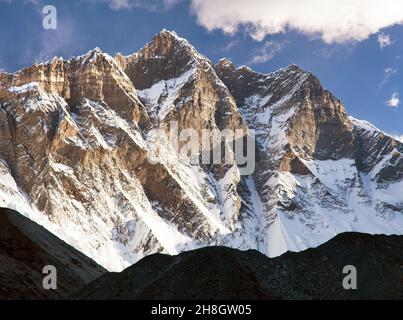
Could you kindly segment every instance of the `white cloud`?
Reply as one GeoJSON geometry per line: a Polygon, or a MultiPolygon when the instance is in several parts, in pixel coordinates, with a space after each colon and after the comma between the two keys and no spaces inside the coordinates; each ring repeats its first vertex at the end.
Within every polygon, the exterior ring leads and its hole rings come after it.
{"type": "Polygon", "coordinates": [[[227,43],[221,50],[223,52],[229,52],[240,43],[240,40],[236,39],[238,40],[233,40],[227,43]]]}
{"type": "Polygon", "coordinates": [[[103,3],[107,4],[110,9],[118,11],[123,10],[130,10],[136,7],[142,6],[146,6],[146,2],[145,2],[141,0],[84,0],[91,3],[103,3]]]}
{"type": "Polygon", "coordinates": [[[182,1],[183,0],[163,0],[163,3],[166,9],[167,7],[168,9],[173,7],[182,1]]]}
{"type": "Polygon", "coordinates": [[[392,41],[389,34],[381,33],[379,34],[378,35],[377,40],[379,44],[381,50],[386,47],[389,46],[395,42],[396,41],[392,41]]]}
{"type": "Polygon", "coordinates": [[[398,70],[388,67],[384,69],[384,74],[382,82],[380,84],[379,88],[383,87],[388,81],[391,76],[397,73],[397,71],[398,70]]]}
{"type": "Polygon", "coordinates": [[[77,30],[72,21],[64,19],[64,20],[59,19],[58,24],[58,28],[54,32],[44,31],[42,32],[41,41],[42,46],[37,59],[38,62],[42,62],[55,56],[62,54],[67,56],[72,54],[80,45],[81,39],[77,30]]]}
{"type": "Polygon", "coordinates": [[[361,41],[378,32],[383,28],[403,22],[403,0],[397,0],[313,0],[248,0],[192,0],[192,12],[196,15],[198,23],[209,30],[220,29],[229,34],[233,34],[242,27],[256,40],[261,40],[267,35],[279,33],[289,30],[294,30],[315,38],[320,38],[327,43],[341,43],[351,41],[361,41]]]}
{"type": "Polygon", "coordinates": [[[130,9],[131,7],[131,5],[130,0],[113,0],[109,1],[109,6],[114,10],[130,9]]]}
{"type": "Polygon", "coordinates": [[[87,2],[98,3],[105,3],[113,10],[119,11],[122,10],[129,10],[137,8],[141,8],[149,10],[154,11],[161,9],[169,9],[173,7],[177,4],[183,0],[86,0],[87,2]]]}
{"type": "Polygon", "coordinates": [[[37,37],[31,39],[39,44],[38,48],[28,41],[25,45],[21,58],[21,62],[25,64],[40,63],[44,62],[56,56],[63,56],[68,57],[73,55],[83,48],[85,42],[83,36],[79,31],[75,25],[74,20],[69,17],[63,17],[63,19],[58,18],[57,29],[55,30],[47,30],[43,29],[42,32],[37,34],[37,37]]]}
{"type": "Polygon", "coordinates": [[[282,41],[278,42],[274,41],[266,41],[261,47],[256,50],[250,62],[248,63],[253,64],[257,64],[266,62],[270,60],[277,54],[282,51],[284,47],[288,42],[289,41],[282,41]]]}
{"type": "MultiPolygon", "coordinates": [[[[24,4],[32,4],[36,5],[39,4],[38,0],[22,0],[24,1],[20,1],[24,4]]],[[[0,2],[6,2],[10,3],[14,0],[0,0],[0,2]]]]}
{"type": "Polygon", "coordinates": [[[399,105],[400,104],[399,93],[395,91],[394,93],[393,91],[391,98],[388,100],[386,102],[387,105],[393,108],[397,108],[399,105]]]}
{"type": "Polygon", "coordinates": [[[320,47],[319,47],[312,52],[313,54],[318,55],[325,59],[340,59],[345,60],[350,57],[350,56],[353,52],[355,48],[355,43],[349,42],[341,44],[334,43],[336,44],[324,44],[320,47]]]}

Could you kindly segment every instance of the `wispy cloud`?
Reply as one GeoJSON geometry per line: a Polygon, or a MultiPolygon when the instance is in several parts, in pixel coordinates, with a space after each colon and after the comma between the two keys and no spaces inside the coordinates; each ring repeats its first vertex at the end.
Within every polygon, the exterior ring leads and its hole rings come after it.
{"type": "MultiPolygon", "coordinates": [[[[24,4],[33,4],[38,5],[39,3],[39,1],[37,0],[20,0],[20,2],[22,2],[24,4]]],[[[0,2],[5,2],[10,3],[16,0],[0,0],[0,2]]]]}
{"type": "Polygon", "coordinates": [[[87,2],[96,3],[104,3],[108,5],[110,9],[118,11],[123,10],[129,10],[141,8],[146,10],[155,11],[165,9],[170,9],[183,0],[86,0],[87,2]]]}
{"type": "MultiPolygon", "coordinates": [[[[75,24],[74,20],[70,17],[65,16],[62,18],[58,15],[57,30],[48,30],[42,29],[32,40],[32,42],[27,42],[21,57],[21,63],[26,64],[39,63],[44,62],[56,56],[61,56],[68,57],[75,54],[84,47],[84,36],[80,33],[75,24]],[[34,41],[36,45],[32,45],[34,41]]],[[[41,14],[39,10],[38,14],[41,14]]]]}
{"type": "Polygon", "coordinates": [[[252,64],[257,64],[266,62],[274,58],[276,54],[280,53],[283,49],[288,43],[288,41],[283,40],[285,41],[266,41],[262,46],[255,50],[255,51],[252,58],[249,63],[252,64]]]}
{"type": "Polygon", "coordinates": [[[321,47],[318,48],[313,51],[313,54],[317,55],[325,59],[345,59],[349,58],[354,51],[355,47],[356,47],[356,43],[355,43],[347,42],[349,43],[337,44],[321,44],[321,47]]]}
{"type": "Polygon", "coordinates": [[[163,5],[164,3],[165,8],[169,9],[175,6],[179,3],[183,1],[184,0],[163,0],[163,5]]]}
{"type": "Polygon", "coordinates": [[[227,43],[220,51],[223,52],[229,52],[235,48],[236,46],[240,44],[240,40],[238,39],[234,40],[233,40],[227,43]]]}
{"type": "Polygon", "coordinates": [[[388,81],[390,77],[397,73],[397,70],[389,67],[388,67],[384,69],[383,79],[379,86],[379,89],[383,87],[388,81]]]}
{"type": "Polygon", "coordinates": [[[132,5],[132,1],[128,0],[110,0],[112,1],[108,1],[111,8],[111,9],[116,10],[130,9],[132,5]]]}
{"type": "Polygon", "coordinates": [[[4,72],[5,70],[4,66],[3,65],[3,60],[0,54],[0,72],[4,72]]]}
{"type": "Polygon", "coordinates": [[[209,30],[220,29],[225,33],[233,34],[241,28],[245,29],[255,40],[262,41],[265,36],[284,32],[288,30],[293,30],[322,40],[327,43],[342,43],[352,41],[361,41],[378,32],[382,29],[397,24],[403,24],[403,0],[325,0],[307,0],[303,1],[291,0],[252,0],[248,1],[242,0],[192,0],[191,7],[193,13],[196,17],[199,24],[209,30]]]}
{"type": "Polygon", "coordinates": [[[387,105],[393,108],[397,108],[398,107],[400,103],[399,94],[397,91],[394,91],[390,99],[386,101],[386,105],[387,105]]]}
{"type": "Polygon", "coordinates": [[[389,46],[395,42],[393,39],[392,41],[389,34],[381,33],[379,34],[378,35],[377,40],[379,44],[380,49],[382,50],[386,47],[389,46]]]}
{"type": "Polygon", "coordinates": [[[44,30],[41,36],[41,48],[39,53],[37,57],[37,62],[42,62],[51,58],[57,55],[62,55],[69,56],[73,54],[78,47],[79,49],[82,39],[72,20],[65,19],[63,20],[59,19],[58,24],[57,30],[44,30]]]}

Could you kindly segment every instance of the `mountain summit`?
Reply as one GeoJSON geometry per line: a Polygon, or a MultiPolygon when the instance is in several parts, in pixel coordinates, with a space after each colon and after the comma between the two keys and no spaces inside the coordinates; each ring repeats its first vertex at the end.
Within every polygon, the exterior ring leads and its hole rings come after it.
{"type": "Polygon", "coordinates": [[[139,51],[131,55],[111,57],[97,48],[81,56],[68,59],[55,58],[43,64],[37,64],[12,74],[0,73],[0,206],[16,210],[44,227],[109,270],[120,271],[147,255],[158,252],[172,254],[209,245],[223,245],[243,250],[255,249],[269,256],[277,256],[289,250],[298,251],[317,246],[344,231],[392,234],[403,234],[403,144],[366,122],[349,117],[342,103],[331,93],[325,89],[314,75],[294,65],[266,74],[260,74],[246,67],[237,68],[226,58],[215,65],[197,51],[188,41],[169,31],[163,30],[139,51]],[[205,164],[193,163],[178,153],[167,137],[174,122],[180,130],[191,128],[199,135],[205,130],[240,130],[239,139],[244,139],[254,131],[256,144],[255,173],[241,176],[239,162],[205,164]],[[149,161],[149,151],[156,147],[166,160],[162,163],[149,161]]]}

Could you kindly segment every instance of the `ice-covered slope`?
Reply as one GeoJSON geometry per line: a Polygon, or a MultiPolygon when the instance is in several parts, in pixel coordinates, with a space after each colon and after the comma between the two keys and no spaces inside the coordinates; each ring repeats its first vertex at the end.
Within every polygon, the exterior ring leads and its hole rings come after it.
{"type": "MultiPolygon", "coordinates": [[[[164,30],[153,38],[143,49],[132,55],[111,57],[97,48],[84,55],[67,60],[59,58],[10,74],[0,73],[0,205],[18,210],[110,270],[121,270],[146,255],[157,252],[176,254],[185,250],[211,245],[225,245],[241,249],[257,249],[271,257],[289,250],[299,250],[318,245],[340,232],[403,233],[402,178],[402,143],[364,122],[349,118],[342,104],[311,74],[294,65],[266,75],[256,73],[246,67],[236,69],[229,60],[223,60],[215,66],[189,43],[172,32],[164,30]],[[255,130],[257,151],[255,173],[243,176],[235,160],[226,164],[199,165],[178,154],[176,146],[168,137],[173,124],[180,130],[192,128],[200,135],[203,130],[240,129],[242,139],[255,130]],[[157,161],[151,161],[149,155],[154,150],[158,151],[157,161]]],[[[202,150],[212,148],[199,144],[202,150]]]]}

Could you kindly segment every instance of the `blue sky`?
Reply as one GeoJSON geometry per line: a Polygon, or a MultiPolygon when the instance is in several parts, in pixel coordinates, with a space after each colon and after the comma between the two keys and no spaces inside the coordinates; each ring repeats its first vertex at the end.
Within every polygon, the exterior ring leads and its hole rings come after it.
{"type": "Polygon", "coordinates": [[[176,31],[179,35],[189,40],[199,52],[216,62],[223,57],[228,57],[237,65],[248,65],[256,71],[267,73],[294,63],[314,73],[321,81],[323,85],[341,99],[350,115],[369,121],[386,132],[396,135],[403,135],[403,108],[399,99],[399,93],[403,94],[403,26],[395,22],[403,20],[403,7],[394,0],[370,1],[375,7],[356,9],[365,14],[345,20],[345,16],[351,17],[350,6],[341,9],[342,17],[332,12],[339,12],[338,3],[345,1],[328,0],[333,6],[326,13],[308,9],[310,5],[317,9],[316,0],[304,0],[310,16],[300,15],[301,10],[293,5],[295,0],[287,0],[291,6],[278,8],[273,0],[263,1],[247,1],[251,9],[242,7],[239,0],[217,0],[213,1],[189,0],[80,0],[76,1],[0,0],[0,69],[11,72],[56,56],[68,57],[84,53],[97,46],[113,56],[117,51],[127,55],[139,49],[163,28],[176,31]],[[57,9],[57,30],[45,30],[42,26],[42,7],[46,4],[53,4],[57,9]],[[381,4],[390,1],[390,12],[377,10],[376,3],[381,4]]]}

